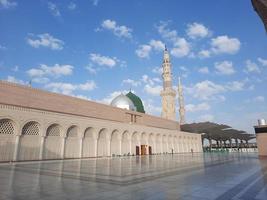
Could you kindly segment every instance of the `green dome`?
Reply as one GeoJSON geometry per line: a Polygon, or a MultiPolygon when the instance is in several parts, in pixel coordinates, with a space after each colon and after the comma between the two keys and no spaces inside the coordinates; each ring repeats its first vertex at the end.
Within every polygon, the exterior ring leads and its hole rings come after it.
{"type": "Polygon", "coordinates": [[[131,100],[134,104],[135,108],[136,106],[136,111],[138,112],[145,113],[144,107],[141,99],[130,91],[128,94],[126,94],[127,97],[131,99],[131,100]]]}

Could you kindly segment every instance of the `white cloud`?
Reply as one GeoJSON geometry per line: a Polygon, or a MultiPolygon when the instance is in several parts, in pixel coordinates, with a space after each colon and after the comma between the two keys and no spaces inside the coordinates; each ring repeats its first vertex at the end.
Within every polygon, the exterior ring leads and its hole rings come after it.
{"type": "Polygon", "coordinates": [[[45,77],[34,77],[36,78],[32,78],[31,81],[35,83],[44,84],[49,82],[49,78],[45,77]]]}
{"type": "Polygon", "coordinates": [[[93,66],[89,64],[87,67],[84,68],[88,70],[90,74],[96,74],[98,70],[98,68],[94,68],[93,66]]]}
{"type": "Polygon", "coordinates": [[[202,38],[206,37],[210,34],[208,28],[206,27],[202,24],[194,22],[193,24],[188,24],[187,27],[187,31],[186,31],[188,36],[191,38],[195,39],[198,38],[202,38]]]}
{"type": "Polygon", "coordinates": [[[200,68],[199,68],[198,72],[204,74],[209,74],[209,68],[207,67],[202,67],[200,68]]]}
{"type": "Polygon", "coordinates": [[[56,4],[52,3],[53,2],[48,2],[48,8],[50,11],[52,15],[57,16],[55,17],[61,16],[61,14],[56,4]]]}
{"type": "Polygon", "coordinates": [[[8,48],[2,45],[0,45],[0,50],[6,50],[8,48]]]}
{"type": "Polygon", "coordinates": [[[107,96],[100,100],[96,100],[101,103],[107,104],[109,105],[113,99],[121,94],[125,94],[129,92],[125,90],[121,91],[115,91],[111,93],[107,96]]]}
{"type": "Polygon", "coordinates": [[[12,71],[17,72],[19,71],[19,66],[16,65],[16,66],[12,68],[12,71]]]}
{"type": "Polygon", "coordinates": [[[174,46],[171,50],[171,54],[176,57],[182,57],[186,56],[190,54],[190,45],[185,38],[180,37],[179,38],[176,30],[172,30],[166,27],[169,25],[169,22],[165,22],[161,21],[159,25],[157,26],[156,27],[160,35],[165,39],[171,42],[172,42],[173,46],[174,46]]]}
{"type": "Polygon", "coordinates": [[[149,58],[151,50],[152,50],[152,47],[149,45],[139,45],[138,49],[135,51],[135,52],[139,58],[149,58]]]}
{"type": "Polygon", "coordinates": [[[13,76],[8,76],[6,80],[6,81],[14,83],[23,85],[27,85],[27,83],[25,81],[17,79],[13,76]]]}
{"type": "Polygon", "coordinates": [[[260,62],[262,66],[267,66],[267,59],[258,58],[258,62],[260,62]]]}
{"type": "Polygon", "coordinates": [[[223,61],[221,62],[216,62],[214,65],[215,68],[217,73],[219,74],[226,75],[231,75],[235,73],[234,66],[233,68],[233,63],[229,61],[223,61]]]}
{"type": "Polygon", "coordinates": [[[151,99],[147,99],[149,100],[143,100],[143,104],[145,109],[145,112],[152,115],[160,115],[160,114],[162,111],[162,107],[160,106],[155,106],[155,104],[153,100],[151,99]]]}
{"type": "Polygon", "coordinates": [[[44,64],[42,64],[37,68],[33,68],[27,71],[27,74],[32,77],[37,77],[52,76],[56,77],[65,76],[71,75],[73,72],[73,68],[75,68],[71,65],[62,65],[56,64],[52,66],[48,66],[44,64]]]}
{"type": "Polygon", "coordinates": [[[123,38],[121,37],[126,38],[132,38],[132,29],[127,27],[123,25],[121,26],[117,25],[117,22],[113,20],[107,19],[108,20],[104,20],[101,25],[102,28],[108,30],[112,31],[114,35],[116,35],[118,37],[123,38]]]}
{"type": "Polygon", "coordinates": [[[152,72],[156,74],[161,75],[163,71],[162,67],[156,67],[152,69],[152,72]]]}
{"type": "Polygon", "coordinates": [[[64,82],[53,82],[46,85],[45,84],[45,88],[49,89],[54,92],[59,93],[61,93],[67,95],[74,95],[73,92],[79,90],[86,91],[90,91],[95,89],[96,87],[96,83],[92,80],[90,80],[82,84],[62,83],[64,82]]]}
{"type": "Polygon", "coordinates": [[[174,43],[174,48],[171,49],[171,54],[174,56],[180,58],[178,57],[183,57],[189,55],[190,51],[190,44],[185,40],[187,39],[181,38],[177,38],[175,42],[174,43]]]}
{"type": "Polygon", "coordinates": [[[110,68],[112,68],[116,65],[119,60],[115,57],[112,58],[107,56],[103,56],[99,54],[91,53],[90,56],[90,60],[94,63],[100,66],[106,66],[110,68]]]}
{"type": "Polygon", "coordinates": [[[185,110],[188,112],[194,112],[205,111],[210,110],[210,105],[208,103],[204,102],[205,103],[195,104],[188,104],[185,106],[185,110]]]}
{"type": "Polygon", "coordinates": [[[191,95],[195,98],[197,98],[201,100],[211,100],[218,99],[221,97],[217,95],[225,91],[225,88],[221,85],[211,82],[213,81],[205,80],[205,81],[199,82],[194,85],[191,87],[184,87],[186,92],[191,95]]]}
{"type": "Polygon", "coordinates": [[[266,99],[262,96],[258,96],[253,99],[255,102],[264,102],[265,100],[266,99]]]}
{"type": "Polygon", "coordinates": [[[121,82],[124,84],[128,84],[134,87],[140,86],[141,84],[141,82],[140,81],[136,81],[131,79],[126,79],[121,82]]]}
{"type": "Polygon", "coordinates": [[[247,73],[260,73],[260,69],[257,64],[253,62],[250,60],[246,60],[245,65],[246,63],[245,70],[243,70],[247,73]]]}
{"type": "Polygon", "coordinates": [[[75,10],[77,6],[75,3],[71,2],[70,2],[68,6],[68,9],[71,10],[75,10]]]}
{"type": "Polygon", "coordinates": [[[158,52],[159,51],[163,51],[165,48],[165,46],[163,42],[159,40],[155,40],[154,39],[150,40],[149,44],[147,44],[139,45],[137,50],[135,51],[136,55],[140,58],[149,58],[150,56],[150,52],[151,54],[152,50],[154,50],[158,52]]]}
{"type": "Polygon", "coordinates": [[[203,114],[205,115],[201,115],[199,118],[200,121],[203,122],[208,122],[206,121],[212,122],[214,120],[214,116],[210,114],[203,114]]]}
{"type": "Polygon", "coordinates": [[[43,33],[45,34],[40,34],[36,36],[32,35],[35,38],[27,38],[27,40],[28,44],[35,48],[44,47],[51,48],[49,49],[56,50],[62,50],[63,48],[64,42],[62,40],[55,38],[51,35],[47,33],[43,33]]]}
{"type": "Polygon", "coordinates": [[[7,9],[13,7],[17,6],[17,2],[10,0],[0,0],[0,7],[7,9]]]}
{"type": "Polygon", "coordinates": [[[163,38],[174,42],[175,40],[176,42],[177,36],[178,38],[177,31],[175,30],[171,30],[168,28],[166,27],[169,25],[169,21],[165,22],[167,21],[161,21],[159,25],[157,26],[156,27],[159,33],[163,38]]]}
{"type": "Polygon", "coordinates": [[[155,96],[159,96],[162,89],[162,86],[160,85],[155,85],[155,86],[148,84],[146,84],[144,88],[144,91],[148,94],[155,96]]]}
{"type": "Polygon", "coordinates": [[[227,87],[225,88],[231,91],[241,91],[245,89],[245,81],[234,81],[227,83],[225,87],[227,87]]]}
{"type": "Polygon", "coordinates": [[[211,40],[212,51],[217,54],[223,53],[230,54],[234,54],[238,52],[240,48],[241,44],[238,38],[231,38],[226,35],[222,35],[224,36],[219,36],[211,40]]]}
{"type": "Polygon", "coordinates": [[[153,39],[151,40],[150,40],[149,44],[154,50],[159,51],[163,51],[165,48],[165,46],[163,42],[159,40],[155,40],[153,39]]]}
{"type": "Polygon", "coordinates": [[[94,6],[97,6],[99,2],[99,0],[91,0],[94,6]]]}
{"type": "Polygon", "coordinates": [[[211,52],[208,50],[202,50],[198,52],[198,56],[201,58],[207,58],[211,56],[211,52]]]}

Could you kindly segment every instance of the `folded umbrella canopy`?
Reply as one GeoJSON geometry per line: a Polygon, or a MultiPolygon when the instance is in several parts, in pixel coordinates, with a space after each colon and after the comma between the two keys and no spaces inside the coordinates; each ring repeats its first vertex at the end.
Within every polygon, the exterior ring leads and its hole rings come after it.
{"type": "Polygon", "coordinates": [[[252,4],[254,8],[255,11],[257,12],[264,24],[266,32],[267,32],[267,0],[252,0],[252,4]]]}

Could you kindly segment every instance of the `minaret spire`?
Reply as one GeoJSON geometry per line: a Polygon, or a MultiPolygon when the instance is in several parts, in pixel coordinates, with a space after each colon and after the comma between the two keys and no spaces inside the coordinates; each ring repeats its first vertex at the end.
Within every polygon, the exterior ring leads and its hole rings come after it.
{"type": "Polygon", "coordinates": [[[183,90],[181,82],[180,77],[178,77],[178,94],[179,108],[179,112],[180,124],[185,124],[185,110],[184,103],[183,90]]]}
{"type": "Polygon", "coordinates": [[[163,62],[162,66],[163,70],[162,76],[163,80],[163,90],[161,91],[162,103],[162,117],[167,119],[174,120],[176,119],[175,106],[175,99],[176,93],[174,89],[172,87],[172,78],[171,67],[170,56],[167,49],[166,44],[163,56],[163,62]]]}

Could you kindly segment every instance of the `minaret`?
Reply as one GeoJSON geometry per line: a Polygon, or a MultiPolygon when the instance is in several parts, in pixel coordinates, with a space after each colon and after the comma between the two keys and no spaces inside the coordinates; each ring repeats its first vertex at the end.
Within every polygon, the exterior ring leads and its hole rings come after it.
{"type": "Polygon", "coordinates": [[[167,49],[165,44],[165,48],[163,58],[163,62],[162,66],[163,70],[162,76],[163,80],[163,89],[160,94],[162,98],[162,117],[167,119],[174,120],[176,119],[175,106],[175,99],[176,93],[174,89],[172,87],[172,79],[171,66],[170,57],[167,49]]]}
{"type": "Polygon", "coordinates": [[[180,78],[179,76],[178,81],[178,93],[179,109],[179,114],[180,124],[185,124],[185,110],[184,103],[183,90],[180,78]]]}

